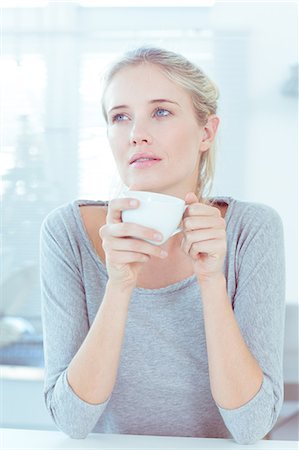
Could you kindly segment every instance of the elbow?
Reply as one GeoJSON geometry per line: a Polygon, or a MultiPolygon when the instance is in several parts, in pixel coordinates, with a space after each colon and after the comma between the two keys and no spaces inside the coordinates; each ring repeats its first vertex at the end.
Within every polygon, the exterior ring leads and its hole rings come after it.
{"type": "Polygon", "coordinates": [[[88,436],[90,431],[85,428],[81,427],[77,422],[77,426],[76,427],[74,422],[73,422],[62,420],[58,418],[57,417],[55,413],[52,409],[50,409],[50,413],[57,428],[60,431],[69,437],[73,439],[84,439],[88,436]]]}
{"type": "Polygon", "coordinates": [[[236,410],[231,411],[231,415],[228,411],[224,412],[223,419],[235,442],[239,444],[250,445],[255,444],[259,441],[265,438],[275,425],[280,413],[283,401],[283,388],[279,387],[275,391],[265,377],[262,387],[260,390],[252,400],[236,410]]]}
{"type": "Polygon", "coordinates": [[[85,439],[94,429],[110,398],[110,396],[105,403],[96,405],[88,404],[80,399],[71,391],[66,389],[61,391],[58,384],[57,384],[44,392],[46,407],[50,414],[58,430],[62,432],[72,439],[85,439]]]}
{"type": "Polygon", "coordinates": [[[267,433],[264,433],[266,434],[261,436],[255,435],[239,435],[233,436],[234,441],[238,444],[243,445],[253,445],[257,443],[266,436],[267,433]]]}
{"type": "Polygon", "coordinates": [[[263,420],[251,420],[247,421],[247,425],[237,429],[231,430],[232,437],[237,444],[246,445],[251,445],[255,444],[266,437],[271,430],[275,424],[277,419],[277,416],[274,411],[270,411],[268,415],[268,420],[266,415],[263,420]]]}
{"type": "Polygon", "coordinates": [[[61,428],[60,432],[61,431],[69,437],[73,439],[86,439],[89,433],[83,432],[79,430],[73,430],[75,429],[69,430],[62,430],[61,428]]]}
{"type": "Polygon", "coordinates": [[[46,407],[52,418],[52,419],[58,430],[62,432],[69,437],[73,439],[84,439],[88,436],[90,431],[81,427],[77,422],[77,427],[74,420],[65,420],[65,416],[59,417],[55,410],[55,408],[52,404],[48,395],[45,394],[44,399],[45,397],[45,403],[46,407]]]}
{"type": "Polygon", "coordinates": [[[66,435],[72,439],[76,439],[80,440],[86,439],[89,433],[90,432],[86,432],[86,430],[75,429],[75,428],[67,426],[63,426],[62,424],[58,424],[56,423],[57,428],[66,435]]]}

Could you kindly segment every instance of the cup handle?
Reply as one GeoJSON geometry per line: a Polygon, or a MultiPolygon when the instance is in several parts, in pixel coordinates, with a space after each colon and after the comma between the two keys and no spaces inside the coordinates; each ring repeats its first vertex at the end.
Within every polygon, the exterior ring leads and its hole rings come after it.
{"type": "MultiPolygon", "coordinates": [[[[178,227],[172,234],[171,236],[173,236],[178,233],[182,231],[182,228],[180,227],[178,227]]],[[[185,213],[185,211],[189,205],[185,205],[184,211],[185,213]]]]}
{"type": "Polygon", "coordinates": [[[182,230],[179,226],[172,234],[171,236],[173,236],[178,233],[182,231],[182,230]]]}

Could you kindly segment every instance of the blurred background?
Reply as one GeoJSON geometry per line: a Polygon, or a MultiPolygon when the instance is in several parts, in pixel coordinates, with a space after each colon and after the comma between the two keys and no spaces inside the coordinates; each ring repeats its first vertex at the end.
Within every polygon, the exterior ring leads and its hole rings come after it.
{"type": "Polygon", "coordinates": [[[1,239],[0,361],[2,394],[1,424],[7,427],[54,429],[42,399],[43,363],[39,276],[39,230],[44,217],[54,208],[75,199],[95,199],[108,200],[113,197],[119,186],[119,180],[106,138],[105,124],[100,111],[101,74],[109,62],[128,49],[144,44],[158,45],[181,53],[199,65],[218,85],[220,90],[219,111],[221,122],[218,140],[217,167],[213,195],[229,195],[241,200],[268,204],[277,210],[284,223],[287,273],[286,299],[287,303],[284,368],[285,378],[285,403],[277,425],[269,437],[273,439],[298,439],[298,234],[298,16],[298,2],[194,1],[87,1],[1,1],[2,52],[0,65],[1,97],[1,120],[0,189],[2,202],[1,239]]]}

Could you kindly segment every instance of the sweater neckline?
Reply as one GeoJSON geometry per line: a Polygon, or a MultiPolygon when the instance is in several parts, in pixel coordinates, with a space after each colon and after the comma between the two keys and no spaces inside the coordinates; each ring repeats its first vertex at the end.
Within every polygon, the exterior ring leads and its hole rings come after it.
{"type": "MultiPolygon", "coordinates": [[[[85,246],[101,272],[108,280],[107,268],[98,255],[89,237],[80,213],[80,207],[89,205],[96,206],[108,206],[109,201],[82,199],[77,199],[71,202],[71,207],[76,223],[78,227],[85,246]]],[[[166,286],[153,289],[137,287],[133,290],[138,294],[145,295],[159,295],[164,293],[168,293],[180,290],[197,283],[196,275],[194,273],[193,275],[166,286]]],[[[228,205],[225,216],[226,228],[227,230],[231,215],[232,206],[235,201],[231,196],[217,196],[209,199],[213,202],[224,203],[228,205]]]]}

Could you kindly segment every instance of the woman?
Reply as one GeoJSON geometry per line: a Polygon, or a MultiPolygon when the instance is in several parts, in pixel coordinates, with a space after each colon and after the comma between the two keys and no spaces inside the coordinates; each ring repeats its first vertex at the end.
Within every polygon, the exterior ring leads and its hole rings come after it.
{"type": "Polygon", "coordinates": [[[47,406],[57,426],[71,437],[84,438],[90,432],[233,438],[240,443],[252,443],[264,437],[276,422],[283,400],[282,358],[284,319],[284,257],[282,224],[278,214],[268,206],[235,200],[229,197],[209,198],[205,193],[213,175],[214,145],[219,119],[216,113],[218,90],[204,73],[181,55],[157,48],[141,48],[128,53],[107,72],[102,102],[109,142],[122,180],[129,189],[158,192],[182,198],[188,206],[182,220],[182,230],[162,245],[152,245],[143,239],[159,239],[154,230],[121,221],[122,210],[139,207],[126,198],[114,198],[110,202],[78,200],[55,209],[45,218],[41,231],[41,272],[45,357],[45,397],[47,406]],[[154,163],[142,163],[142,157],[157,159],[154,163]],[[140,158],[139,165],[131,162],[140,158]]]}

